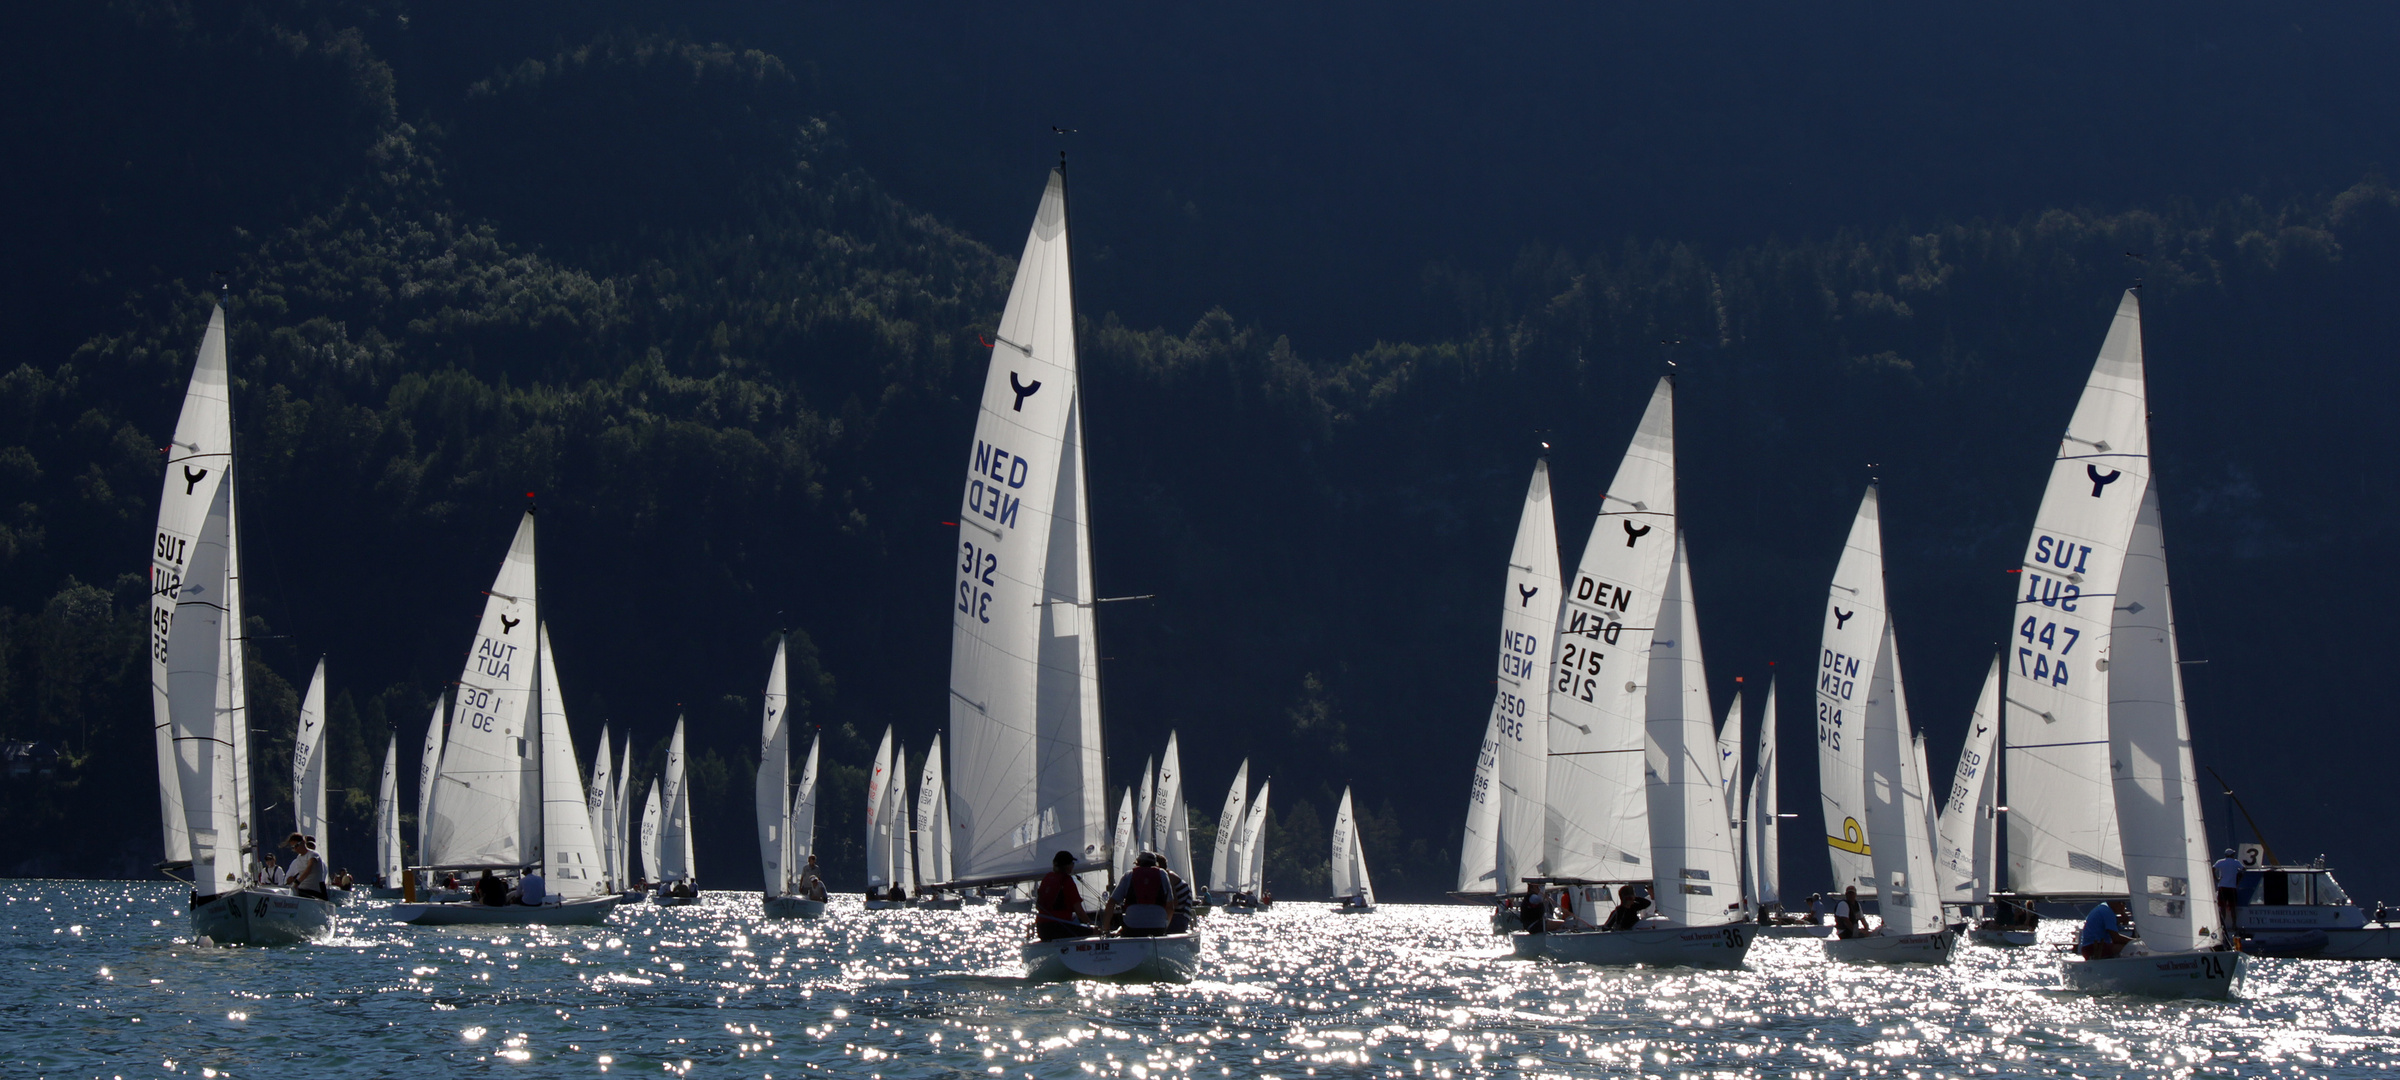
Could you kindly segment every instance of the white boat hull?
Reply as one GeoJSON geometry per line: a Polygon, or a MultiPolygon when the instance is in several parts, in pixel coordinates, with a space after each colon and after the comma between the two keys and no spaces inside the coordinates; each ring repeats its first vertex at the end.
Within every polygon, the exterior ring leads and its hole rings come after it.
{"type": "Polygon", "coordinates": [[[1337,904],[1332,907],[1336,914],[1351,915],[1371,914],[1377,909],[1372,905],[1359,906],[1355,905],[1344,905],[1337,904]]]}
{"type": "Polygon", "coordinates": [[[2070,989],[2091,993],[2129,994],[2156,997],[2230,998],[2246,968],[2247,956],[2233,951],[2200,951],[2123,956],[2104,960],[2069,959],[2062,967],[2062,979],[2070,989]]]}
{"type": "Polygon", "coordinates": [[[2328,941],[2324,947],[2310,958],[2333,959],[2400,959],[2400,926],[2378,925],[2353,929],[2330,929],[2325,932],[2328,941]]]}
{"type": "Polygon", "coordinates": [[[1198,976],[1201,935],[1196,931],[1184,934],[1142,938],[1091,937],[1024,944],[1021,954],[1028,980],[1039,982],[1077,980],[1136,982],[1191,982],[1198,976]]]}
{"type": "Polygon", "coordinates": [[[1608,966],[1687,966],[1731,969],[1741,967],[1757,929],[1754,924],[1739,923],[1705,927],[1640,926],[1623,931],[1585,930],[1542,933],[1519,933],[1514,936],[1515,956],[1525,959],[1543,959],[1608,966]]]}
{"type": "Polygon", "coordinates": [[[335,907],[326,901],[295,896],[285,890],[254,888],[223,895],[191,908],[191,926],[194,937],[218,945],[280,945],[330,940],[334,933],[335,907]]]}
{"type": "Polygon", "coordinates": [[[619,901],[614,895],[557,904],[491,906],[467,903],[399,904],[390,909],[390,916],[398,922],[418,925],[602,925],[619,901]]]}
{"type": "Polygon", "coordinates": [[[763,897],[763,910],[765,917],[772,919],[814,919],[823,917],[826,909],[826,902],[798,897],[763,897]]]}
{"type": "Polygon", "coordinates": [[[1999,929],[1975,929],[1970,931],[1970,939],[1977,943],[1999,947],[2028,947],[2037,943],[2037,932],[2030,929],[2003,930],[1999,929]]]}
{"type": "Polygon", "coordinates": [[[1824,938],[1830,933],[1830,928],[1824,925],[1799,923],[1763,924],[1758,929],[1758,936],[1778,939],[1795,938],[1824,938]]]}
{"type": "Polygon", "coordinates": [[[1927,934],[1876,934],[1850,939],[1833,938],[1823,942],[1828,959],[1853,963],[1905,964],[1927,964],[1942,965],[1950,963],[1959,937],[1949,929],[1927,934]]]}

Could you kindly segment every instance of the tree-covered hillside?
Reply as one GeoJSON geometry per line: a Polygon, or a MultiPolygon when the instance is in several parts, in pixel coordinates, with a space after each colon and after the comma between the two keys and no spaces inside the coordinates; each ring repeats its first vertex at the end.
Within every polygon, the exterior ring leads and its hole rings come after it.
{"type": "MultiPolygon", "coordinates": [[[[602,722],[634,733],[651,776],[677,714],[691,720],[705,883],[730,888],[756,881],[749,793],[760,688],[778,631],[792,632],[802,715],[828,735],[822,850],[840,886],[856,881],[864,764],[887,723],[918,753],[944,721],[955,484],[1018,234],[967,235],[861,166],[816,74],[738,41],[621,28],[499,59],[449,87],[423,49],[473,31],[441,8],[290,2],[59,7],[39,16],[50,49],[8,76],[12,118],[6,182],[22,337],[0,378],[0,738],[48,740],[69,752],[57,776],[0,781],[0,871],[145,874],[157,847],[139,557],[155,511],[160,455],[212,300],[226,303],[236,386],[259,761],[287,754],[298,681],[325,655],[343,827],[335,862],[364,865],[366,809],[389,732],[409,773],[430,707],[458,669],[484,589],[529,492],[542,506],[543,603],[584,758],[602,722]]],[[[1488,703],[1499,572],[1538,441],[1552,442],[1564,551],[1571,562],[1652,380],[1677,372],[1682,500],[1717,701],[1784,671],[1785,809],[1813,813],[1804,697],[1827,577],[1862,484],[1882,478],[1893,600],[1916,712],[1942,772],[2009,611],[2009,583],[2056,440],[2121,288],[2142,285],[2170,550],[2201,759],[2233,781],[2285,854],[2329,852],[2363,892],[2400,887],[2393,852],[2357,849],[2341,821],[2372,813],[2373,763],[2397,747],[2350,684],[2379,651],[2393,535],[2391,306],[2400,277],[2400,194],[2372,175],[2320,193],[2176,199],[1988,218],[1861,220],[1855,229],[1730,243],[1533,244],[1497,267],[1429,251],[1415,304],[1456,334],[1398,334],[1347,355],[1312,355],[1197,281],[1167,327],[1081,313],[1099,589],[1156,600],[1110,606],[1101,627],[1111,769],[1121,784],[1178,729],[1196,818],[1211,820],[1237,760],[1278,779],[1273,878],[1308,896],[1340,787],[1356,786],[1379,887],[1399,899],[1448,888],[1467,780],[1488,703]]],[[[975,174],[1031,211],[1058,143],[1039,131],[975,174]]],[[[1121,249],[1078,218],[1079,273],[1093,280],[1176,251],[1121,249]]],[[[1825,874],[1809,843],[1792,843],[1786,870],[1802,889],[1825,874]]]]}

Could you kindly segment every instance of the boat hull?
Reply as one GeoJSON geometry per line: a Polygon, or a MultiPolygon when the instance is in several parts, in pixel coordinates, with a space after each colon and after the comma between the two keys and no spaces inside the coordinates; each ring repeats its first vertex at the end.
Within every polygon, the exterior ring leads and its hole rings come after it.
{"type": "Polygon", "coordinates": [[[2037,932],[2030,929],[1975,929],[1970,931],[1970,939],[1977,943],[1998,947],[2028,947],[2037,943],[2037,932]]]}
{"type": "Polygon", "coordinates": [[[2378,925],[2353,929],[2332,929],[2325,931],[2328,943],[2310,958],[2333,959],[2400,959],[2400,926],[2378,925]]]}
{"type": "Polygon", "coordinates": [[[772,919],[814,919],[823,917],[826,909],[826,902],[798,897],[781,896],[777,897],[763,897],[763,910],[765,917],[772,919]]]}
{"type": "Polygon", "coordinates": [[[366,886],[357,891],[362,892],[366,898],[380,900],[393,900],[402,899],[404,895],[404,889],[394,887],[372,886],[366,886]]]}
{"type": "Polygon", "coordinates": [[[557,904],[491,906],[467,903],[399,904],[390,909],[391,917],[397,921],[414,925],[448,926],[453,925],[602,925],[619,901],[614,895],[557,904]]]}
{"type": "Polygon", "coordinates": [[[1895,935],[1877,934],[1851,939],[1829,939],[1823,942],[1828,959],[1851,963],[1944,965],[1950,963],[1958,940],[1957,933],[1945,929],[1934,933],[1895,935]]]}
{"type": "Polygon", "coordinates": [[[914,902],[915,906],[924,910],[955,911],[963,909],[964,903],[959,897],[941,897],[914,902]]]}
{"type": "Polygon", "coordinates": [[[2124,956],[2103,960],[2069,959],[2062,968],[2062,979],[2069,988],[2084,992],[2176,998],[2231,998],[2246,968],[2247,956],[2233,951],[2201,951],[2124,956]]]}
{"type": "Polygon", "coordinates": [[[223,895],[191,909],[191,926],[194,937],[218,945],[273,945],[296,944],[329,940],[334,933],[335,907],[326,901],[295,896],[286,891],[253,888],[223,895]]]}
{"type": "Polygon", "coordinates": [[[1198,975],[1201,935],[1197,932],[1146,938],[1094,937],[1027,943],[1020,952],[1028,980],[1040,982],[1083,980],[1127,982],[1192,982],[1198,975]]]}
{"type": "Polygon", "coordinates": [[[1354,905],[1337,905],[1333,906],[1334,913],[1344,915],[1360,915],[1373,913],[1376,909],[1373,905],[1360,906],[1354,905]]]}
{"type": "Polygon", "coordinates": [[[682,897],[658,895],[653,897],[653,902],[660,906],[690,906],[700,903],[700,897],[682,897]]]}
{"type": "Polygon", "coordinates": [[[1823,925],[1800,923],[1762,924],[1758,929],[1758,936],[1770,938],[1786,939],[1791,938],[1823,938],[1829,933],[1830,928],[1823,925]]]}
{"type": "Polygon", "coordinates": [[[1543,959],[1607,966],[1682,966],[1733,969],[1742,966],[1757,929],[1754,924],[1739,923],[1700,927],[1639,927],[1622,931],[1587,930],[1514,934],[1515,956],[1525,959],[1543,959]]]}

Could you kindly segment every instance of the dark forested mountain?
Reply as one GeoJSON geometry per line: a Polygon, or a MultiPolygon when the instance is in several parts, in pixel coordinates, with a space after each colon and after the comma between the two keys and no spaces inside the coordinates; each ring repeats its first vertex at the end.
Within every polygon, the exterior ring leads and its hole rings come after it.
{"type": "Polygon", "coordinates": [[[1193,806],[1207,817],[1240,757],[1279,779],[1275,877],[1305,896],[1339,787],[1356,785],[1378,882],[1401,898],[1445,889],[1489,688],[1494,596],[1537,441],[1550,441],[1570,561],[1654,378],[1678,372],[1682,499],[1717,700],[1781,672],[1793,883],[1817,882],[1805,698],[1825,584],[1862,484],[1881,477],[1894,606],[1917,715],[1943,773],[2010,608],[2010,581],[2051,454],[2121,289],[2144,289],[2155,439],[2200,758],[2233,783],[2286,857],[2328,853],[2362,893],[2400,889],[2400,853],[2345,823],[2378,817],[2377,764],[2400,747],[2355,684],[2386,646],[2395,498],[2391,297],[2400,283],[2400,196],[2369,165],[2397,130],[2353,55],[2392,35],[2386,13],[2343,27],[2210,7],[2127,56],[2000,35],[1963,66],[1895,47],[1960,26],[1903,23],[1863,42],[1701,8],[1576,29],[1612,41],[1648,33],[1756,80],[1706,88],[1536,63],[1487,95],[1472,78],[1525,47],[1565,51],[1518,19],[1470,36],[1327,13],[1248,23],[1269,46],[1208,83],[1203,62],[1240,53],[1226,31],[1133,17],[1163,69],[1145,79],[1127,38],[1069,33],[1062,64],[1020,76],[998,58],[1037,49],[1024,27],[736,4],[516,7],[290,2],[54,5],[0,79],[10,356],[0,363],[0,739],[41,739],[67,752],[54,776],[0,779],[0,871],[139,874],[157,846],[139,573],[166,438],[212,297],[227,303],[242,457],[260,761],[280,760],[307,665],[328,657],[334,759],[354,869],[384,737],[398,730],[406,769],[528,492],[542,505],[543,600],[579,737],[632,726],[652,772],[676,714],[691,718],[705,880],[728,888],[755,880],[748,791],[760,685],[779,629],[795,634],[799,707],[829,735],[825,850],[839,881],[855,872],[862,765],[887,722],[920,749],[944,720],[954,487],[1014,250],[1056,150],[1073,152],[1097,571],[1103,595],[1156,594],[1109,610],[1101,627],[1111,761],[1121,783],[1179,727],[1193,806]],[[1434,74],[1400,106],[1452,100],[1451,129],[1418,145],[1373,100],[1394,78],[1375,57],[1434,74]],[[1260,122],[1253,159],[1212,161],[1172,143],[1203,128],[1221,145],[1260,122]],[[1321,40],[1341,41],[1310,80],[1290,61],[1321,40]],[[1560,111],[1484,115],[1562,94],[1560,111]],[[1273,119],[1275,94],[1323,111],[1273,119]],[[2286,75],[2277,96],[2217,104],[2286,75]]]}

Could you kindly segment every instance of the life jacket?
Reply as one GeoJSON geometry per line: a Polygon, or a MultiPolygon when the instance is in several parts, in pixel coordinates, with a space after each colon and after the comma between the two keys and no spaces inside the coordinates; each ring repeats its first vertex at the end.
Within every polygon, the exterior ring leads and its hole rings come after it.
{"type": "Polygon", "coordinates": [[[1155,867],[1138,867],[1127,875],[1127,904],[1151,905],[1163,907],[1170,905],[1170,892],[1165,872],[1155,867]]]}
{"type": "Polygon", "coordinates": [[[1037,912],[1039,916],[1070,921],[1080,921],[1082,910],[1080,895],[1071,874],[1054,870],[1042,879],[1037,892],[1037,912]]]}

